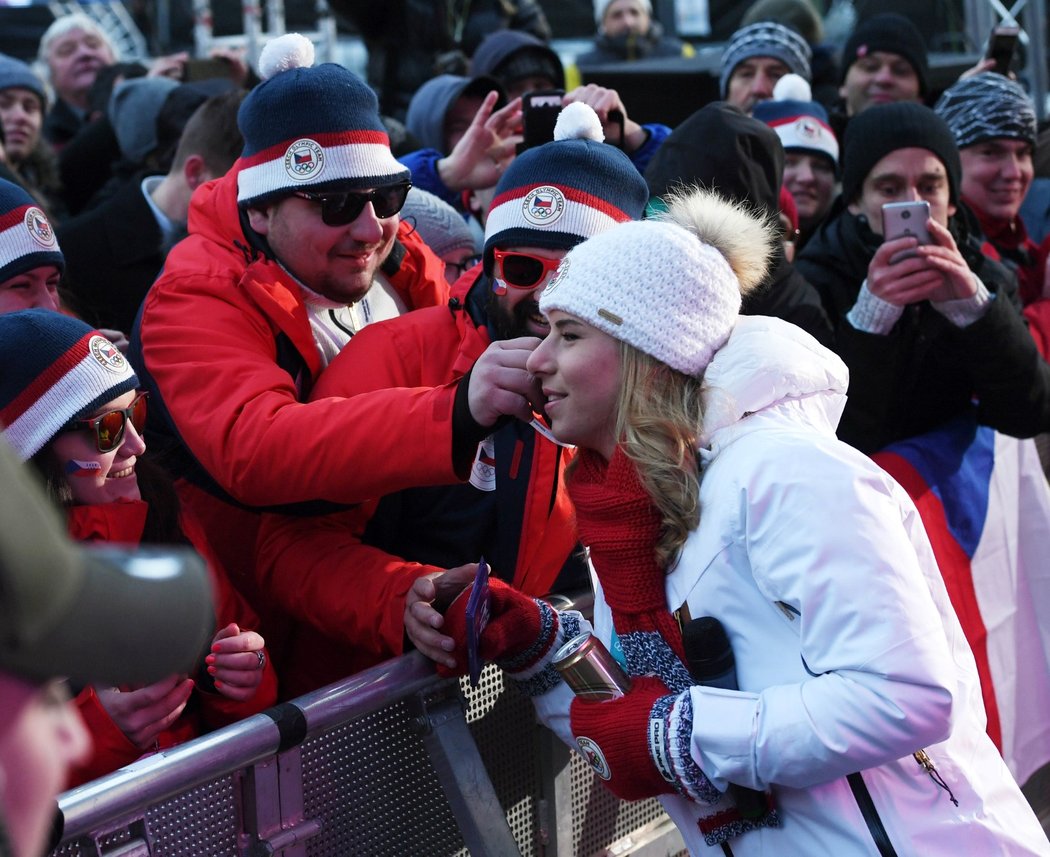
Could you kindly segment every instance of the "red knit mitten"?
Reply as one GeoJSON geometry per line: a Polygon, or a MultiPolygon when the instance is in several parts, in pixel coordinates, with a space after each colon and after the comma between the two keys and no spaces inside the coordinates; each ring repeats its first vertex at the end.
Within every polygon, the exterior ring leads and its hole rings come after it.
{"type": "MultiPolygon", "coordinates": [[[[489,621],[482,634],[479,649],[483,661],[493,661],[509,673],[521,673],[534,670],[540,660],[552,656],[559,629],[558,614],[548,603],[526,596],[496,577],[488,580],[490,592],[489,621]]],[[[460,595],[444,614],[443,632],[457,643],[453,652],[457,666],[453,670],[438,664],[438,672],[443,675],[465,675],[467,667],[467,642],[466,606],[469,596],[460,595]]]]}
{"type": "Polygon", "coordinates": [[[581,753],[612,792],[623,800],[637,800],[664,794],[679,794],[692,800],[711,803],[718,799],[719,793],[688,754],[692,724],[691,702],[688,692],[673,696],[659,678],[647,676],[632,679],[631,690],[619,699],[599,702],[576,698],[571,705],[571,729],[581,753]]]}

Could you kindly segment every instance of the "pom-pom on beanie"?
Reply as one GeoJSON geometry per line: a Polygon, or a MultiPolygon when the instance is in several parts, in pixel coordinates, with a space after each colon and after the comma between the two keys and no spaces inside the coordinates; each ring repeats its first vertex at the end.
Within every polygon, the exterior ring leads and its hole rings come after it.
{"type": "Polygon", "coordinates": [[[264,80],[246,97],[239,110],[238,123],[246,144],[238,163],[238,202],[243,208],[283,196],[298,190],[365,189],[407,181],[411,174],[391,153],[388,135],[379,115],[376,95],[363,80],[337,64],[324,64],[313,68],[313,45],[303,35],[292,33],[276,38],[264,47],[259,60],[259,74],[264,80]]]}
{"type": "Polygon", "coordinates": [[[811,75],[810,61],[812,53],[809,46],[800,34],[790,28],[772,21],[761,21],[741,28],[734,33],[724,50],[721,61],[720,92],[723,99],[727,96],[729,81],[733,72],[740,63],[754,57],[772,57],[784,63],[790,71],[809,80],[811,75]]]}
{"type": "Polygon", "coordinates": [[[46,216],[37,203],[22,187],[0,178],[0,283],[38,267],[55,266],[60,272],[64,270],[64,260],[54,231],[46,216]]]}
{"type": "Polygon", "coordinates": [[[590,106],[577,102],[564,107],[556,123],[553,141],[529,149],[516,156],[498,182],[486,222],[484,249],[485,272],[492,275],[493,248],[511,246],[568,249],[618,223],[642,218],[648,197],[646,183],[628,157],[619,149],[603,142],[600,121],[590,106]]]}
{"type": "Polygon", "coordinates": [[[957,82],[947,89],[936,103],[934,110],[947,124],[959,149],[996,138],[1016,139],[1035,145],[1037,130],[1037,121],[1033,102],[1018,83],[996,73],[985,72],[957,82]]]}
{"type": "Polygon", "coordinates": [[[765,275],[773,236],[765,220],[707,190],[672,196],[667,212],[656,219],[620,224],[572,249],[562,261],[555,276],[540,295],[539,306],[544,315],[560,309],[688,375],[699,375],[728,339],[741,309],[742,294],[757,285],[765,275]]]}
{"type": "Polygon", "coordinates": [[[940,159],[946,168],[949,184],[950,199],[953,204],[958,202],[958,191],[961,178],[961,163],[954,139],[946,123],[931,109],[915,102],[898,102],[872,106],[853,117],[847,125],[842,152],[842,198],[848,204],[856,200],[869,173],[882,158],[894,151],[905,148],[921,148],[929,150],[940,159]]]}
{"type": "Polygon", "coordinates": [[[839,144],[829,124],[827,112],[822,105],[811,100],[811,91],[808,82],[796,75],[790,73],[779,80],[773,90],[773,99],[759,102],[753,108],[752,115],[772,128],[777,133],[785,152],[800,152],[821,155],[830,160],[833,168],[837,169],[839,157],[839,144]]]}
{"type": "Polygon", "coordinates": [[[69,421],[83,418],[102,405],[139,386],[139,380],[124,356],[102,333],[79,320],[54,311],[31,309],[0,315],[0,359],[5,367],[0,379],[0,423],[3,435],[24,461],[43,448],[69,421]]]}
{"type": "Polygon", "coordinates": [[[903,15],[892,13],[879,13],[859,22],[846,42],[840,63],[843,83],[851,65],[873,52],[881,52],[903,56],[914,69],[918,78],[920,94],[924,96],[927,90],[928,66],[927,49],[921,34],[913,22],[903,15]]]}

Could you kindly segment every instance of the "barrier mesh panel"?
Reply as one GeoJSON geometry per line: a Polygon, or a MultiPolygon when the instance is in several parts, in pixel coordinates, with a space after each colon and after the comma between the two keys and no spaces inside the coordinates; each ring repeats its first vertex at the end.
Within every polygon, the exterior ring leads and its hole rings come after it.
{"type": "MultiPolygon", "coordinates": [[[[160,857],[201,857],[205,855],[236,855],[237,818],[232,777],[225,777],[175,796],[170,800],[152,807],[145,813],[146,821],[153,847],[151,853],[160,857]]],[[[136,837],[124,829],[99,837],[99,850],[90,838],[84,837],[64,844],[53,853],[54,857],[95,857],[100,851],[104,853],[136,837]]]]}

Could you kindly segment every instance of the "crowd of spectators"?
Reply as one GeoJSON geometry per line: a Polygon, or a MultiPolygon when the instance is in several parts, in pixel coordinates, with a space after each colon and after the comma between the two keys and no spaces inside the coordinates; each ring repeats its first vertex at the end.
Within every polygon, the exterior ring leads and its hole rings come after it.
{"type": "MultiPolygon", "coordinates": [[[[482,555],[498,579],[531,598],[590,585],[567,479],[578,453],[552,430],[536,352],[544,338],[557,338],[540,299],[573,269],[574,249],[628,222],[666,218],[685,188],[705,187],[752,218],[773,240],[738,310],[742,316],[773,316],[848,368],[849,386],[836,437],[866,456],[961,417],[1019,439],[1050,433],[1050,238],[1025,226],[1023,204],[1036,176],[1037,112],[1023,86],[980,62],[942,93],[933,93],[924,39],[907,17],[882,13],[861,19],[843,45],[829,44],[808,0],[759,0],[725,44],[718,76],[719,97],[676,125],[637,122],[616,89],[572,83],[586,66],[692,56],[692,46],[667,34],[648,0],[594,0],[595,43],[566,69],[538,4],[474,3],[465,18],[434,23],[410,3],[347,3],[369,49],[368,82],[336,64],[315,64],[311,42],[293,33],[266,44],[255,69],[227,50],[221,77],[185,83],[186,54],[128,64],[99,25],[81,13],[61,17],[44,33],[35,65],[0,54],[0,426],[6,443],[34,471],[77,542],[190,545],[208,561],[217,631],[175,671],[70,671],[74,701],[95,749],[67,728],[65,762],[77,783],[417,647],[448,669],[457,667],[442,612],[474,577],[482,555]],[[552,91],[560,109],[553,139],[528,148],[522,143],[523,94],[552,91]],[[884,236],[883,204],[926,202],[929,240],[884,236]]],[[[0,734],[0,815],[12,813],[2,781],[12,776],[0,734]]],[[[601,242],[615,267],[617,244],[601,242]]]]}

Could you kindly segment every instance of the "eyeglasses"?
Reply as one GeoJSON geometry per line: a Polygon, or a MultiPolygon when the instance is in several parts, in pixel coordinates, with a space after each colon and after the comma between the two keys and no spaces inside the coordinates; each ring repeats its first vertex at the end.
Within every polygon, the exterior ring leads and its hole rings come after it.
{"type": "Polygon", "coordinates": [[[90,429],[94,432],[97,451],[101,453],[111,452],[119,446],[124,436],[127,423],[130,420],[136,431],[141,435],[146,427],[148,390],[138,394],[129,407],[108,411],[96,417],[76,420],[61,429],[62,432],[90,429]]]}
{"type": "Polygon", "coordinates": [[[497,249],[493,251],[497,277],[515,288],[526,289],[535,288],[555,272],[562,259],[533,256],[519,252],[503,251],[497,249]]]}
{"type": "Polygon", "coordinates": [[[471,269],[481,261],[481,256],[476,255],[465,258],[460,262],[445,262],[446,272],[453,274],[453,282],[463,275],[467,271],[471,269]]]}
{"type": "Polygon", "coordinates": [[[303,191],[297,191],[292,195],[321,204],[321,220],[328,226],[342,226],[353,222],[361,213],[367,203],[371,202],[377,218],[384,219],[396,215],[404,206],[411,183],[407,182],[380,187],[368,192],[360,192],[350,191],[315,194],[303,191]]]}

